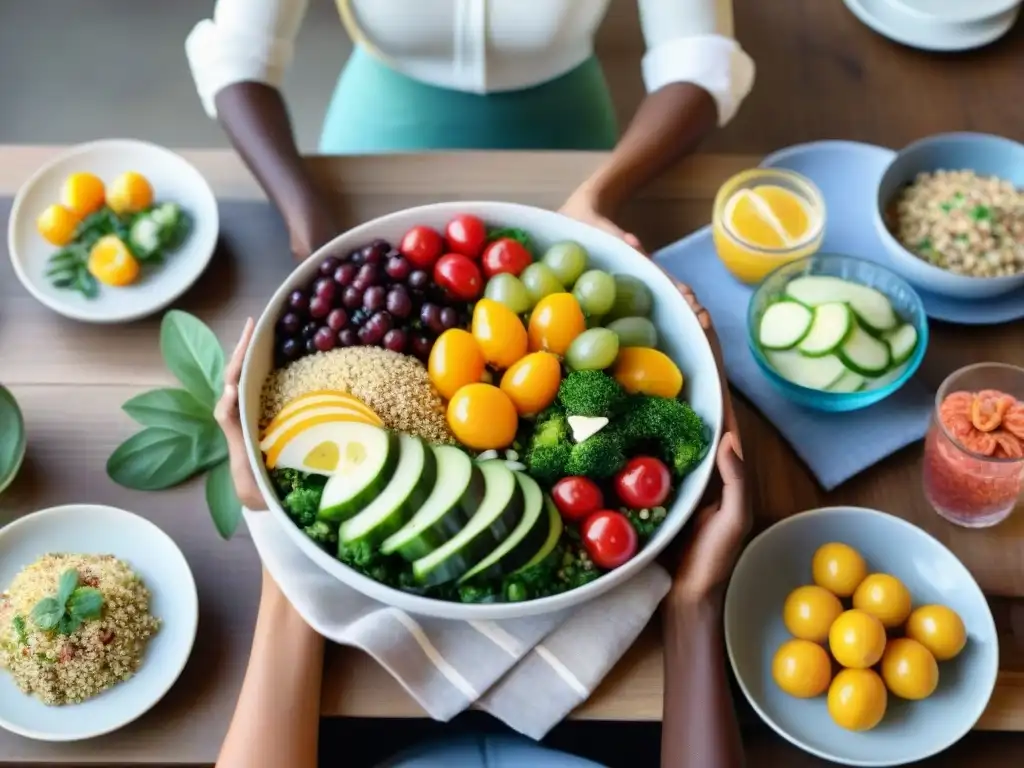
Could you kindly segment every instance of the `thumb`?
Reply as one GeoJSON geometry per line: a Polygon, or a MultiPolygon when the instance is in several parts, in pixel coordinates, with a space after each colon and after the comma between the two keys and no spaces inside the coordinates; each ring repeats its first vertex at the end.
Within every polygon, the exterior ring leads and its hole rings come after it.
{"type": "Polygon", "coordinates": [[[742,486],[744,479],[744,468],[738,441],[733,432],[727,432],[721,439],[716,458],[717,465],[725,487],[736,486],[742,486]]]}

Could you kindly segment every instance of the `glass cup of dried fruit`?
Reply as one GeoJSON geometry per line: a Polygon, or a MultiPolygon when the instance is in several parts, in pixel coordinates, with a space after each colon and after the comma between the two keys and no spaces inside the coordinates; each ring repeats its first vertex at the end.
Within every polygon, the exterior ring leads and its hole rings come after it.
{"type": "Polygon", "coordinates": [[[1005,364],[982,363],[963,368],[948,376],[937,392],[935,413],[925,441],[923,483],[925,496],[939,515],[958,525],[977,528],[993,526],[1005,520],[1012,512],[1020,496],[1024,469],[1024,369],[1005,364]]]}

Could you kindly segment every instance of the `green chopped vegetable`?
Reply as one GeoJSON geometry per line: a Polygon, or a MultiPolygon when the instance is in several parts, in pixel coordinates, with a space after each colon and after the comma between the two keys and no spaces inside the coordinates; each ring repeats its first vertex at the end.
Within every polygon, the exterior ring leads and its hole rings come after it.
{"type": "Polygon", "coordinates": [[[561,383],[558,393],[558,400],[569,415],[594,416],[612,416],[619,412],[625,404],[627,399],[625,391],[613,378],[601,371],[584,370],[571,372],[561,383]]]}
{"type": "Polygon", "coordinates": [[[553,483],[566,475],[565,467],[572,449],[571,434],[565,413],[559,407],[552,407],[543,412],[538,418],[525,455],[525,462],[531,475],[542,482],[553,483]]]}
{"type": "Polygon", "coordinates": [[[988,221],[992,219],[992,211],[990,207],[985,205],[977,205],[970,211],[970,216],[975,222],[988,221]]]}
{"type": "Polygon", "coordinates": [[[604,479],[613,476],[625,463],[624,443],[620,434],[613,429],[607,428],[572,447],[565,469],[568,475],[581,476],[597,479],[604,479]]]}
{"type": "Polygon", "coordinates": [[[677,399],[642,395],[631,397],[629,408],[620,421],[627,448],[630,453],[635,453],[649,445],[655,448],[656,452],[669,466],[675,476],[681,477],[688,473],[705,455],[708,445],[705,425],[700,417],[689,404],[677,399]]]}
{"type": "Polygon", "coordinates": [[[28,641],[27,628],[25,618],[20,615],[15,615],[12,621],[12,625],[20,645],[27,645],[28,641]]]}

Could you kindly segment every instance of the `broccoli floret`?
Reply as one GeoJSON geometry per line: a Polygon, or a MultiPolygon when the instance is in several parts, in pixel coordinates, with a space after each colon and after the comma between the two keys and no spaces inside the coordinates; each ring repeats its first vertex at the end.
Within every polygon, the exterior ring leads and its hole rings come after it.
{"type": "Polygon", "coordinates": [[[311,539],[325,549],[331,549],[333,544],[337,543],[337,529],[328,522],[321,520],[316,520],[311,524],[304,527],[304,533],[311,539]]]}
{"type": "Polygon", "coordinates": [[[293,469],[275,469],[270,472],[271,479],[280,498],[284,498],[290,491],[303,486],[304,473],[293,469]]]}
{"type": "Polygon", "coordinates": [[[500,585],[493,582],[482,582],[474,584],[463,584],[458,587],[458,600],[464,603],[490,603],[497,602],[500,597],[499,591],[500,585]]]}
{"type": "Polygon", "coordinates": [[[559,408],[549,408],[538,417],[525,457],[525,462],[531,475],[544,482],[552,483],[566,475],[565,466],[569,458],[572,448],[570,432],[565,413],[559,408]]]}
{"type": "Polygon", "coordinates": [[[565,469],[567,475],[576,475],[599,479],[611,477],[622,467],[626,460],[622,438],[618,432],[608,428],[572,447],[565,469]]]}
{"type": "Polygon", "coordinates": [[[626,400],[626,394],[621,385],[608,375],[600,371],[573,371],[562,381],[558,391],[558,400],[568,413],[572,415],[610,417],[620,411],[626,400]]]}
{"type": "Polygon", "coordinates": [[[395,588],[406,588],[414,585],[414,580],[407,562],[400,557],[384,555],[366,540],[349,544],[338,542],[337,558],[346,565],[376,581],[395,588]]]}
{"type": "Polygon", "coordinates": [[[678,399],[653,396],[636,396],[631,398],[628,411],[619,422],[627,445],[630,450],[652,445],[677,477],[683,477],[702,459],[707,449],[705,426],[699,415],[686,403],[678,399]]]}
{"type": "Polygon", "coordinates": [[[629,520],[638,535],[640,545],[644,546],[656,532],[667,516],[667,510],[661,506],[650,509],[637,510],[633,509],[627,509],[621,510],[629,520]]]}
{"type": "Polygon", "coordinates": [[[316,522],[323,488],[299,487],[287,494],[282,501],[283,506],[300,527],[305,528],[316,522]]]}

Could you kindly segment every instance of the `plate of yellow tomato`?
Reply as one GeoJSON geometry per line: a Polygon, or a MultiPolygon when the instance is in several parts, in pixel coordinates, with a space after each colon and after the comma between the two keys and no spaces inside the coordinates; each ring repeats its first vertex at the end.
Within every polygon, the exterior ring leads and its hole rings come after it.
{"type": "Polygon", "coordinates": [[[952,746],[974,726],[989,702],[998,674],[998,641],[994,621],[985,597],[969,572],[949,550],[924,531],[895,516],[864,508],[834,507],[800,513],[773,525],[754,539],[739,558],[728,588],[725,607],[725,628],[728,656],[742,692],[762,719],[785,739],[819,757],[852,766],[892,766],[923,760],[952,746]]]}
{"type": "Polygon", "coordinates": [[[75,146],[37,171],[19,191],[12,209],[8,231],[9,252],[16,275],[32,296],[54,311],[81,322],[108,323],[129,322],[161,310],[183,294],[202,275],[212,256],[218,235],[219,219],[215,195],[199,171],[181,156],[160,146],[133,140],[106,140],[75,146]]]}

